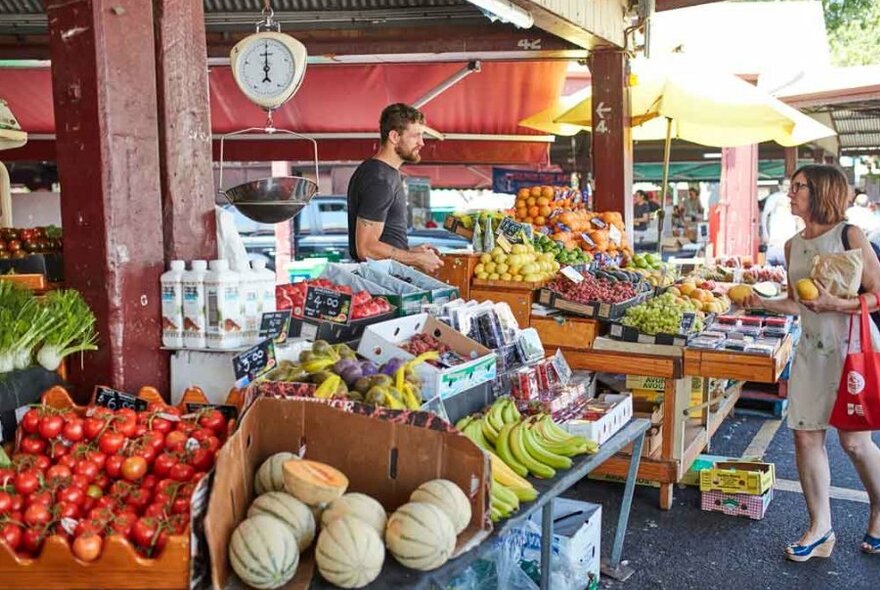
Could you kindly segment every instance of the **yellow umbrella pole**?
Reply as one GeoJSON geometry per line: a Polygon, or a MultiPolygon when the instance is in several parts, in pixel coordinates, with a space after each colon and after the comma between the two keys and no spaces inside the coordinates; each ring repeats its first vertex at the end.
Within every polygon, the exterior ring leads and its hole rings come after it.
{"type": "MultiPolygon", "coordinates": [[[[664,150],[664,157],[662,181],[661,194],[661,207],[660,211],[665,211],[666,199],[668,191],[668,181],[671,152],[671,144],[672,122],[672,118],[667,118],[667,127],[664,150]]],[[[661,249],[664,220],[664,216],[661,215],[658,232],[658,254],[662,254],[661,249]]],[[[671,218],[668,223],[672,224],[673,220],[671,218]]]]}

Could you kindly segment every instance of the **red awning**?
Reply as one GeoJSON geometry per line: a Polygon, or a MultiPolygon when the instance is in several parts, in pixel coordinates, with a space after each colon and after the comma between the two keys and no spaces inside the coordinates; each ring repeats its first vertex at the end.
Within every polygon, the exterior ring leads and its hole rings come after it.
{"type": "MultiPolygon", "coordinates": [[[[307,134],[314,133],[350,134],[377,133],[379,113],[389,103],[414,101],[464,67],[461,63],[431,64],[323,65],[309,67],[302,86],[295,97],[274,114],[276,127],[307,134]]],[[[441,133],[492,136],[510,135],[529,136],[537,132],[518,126],[518,121],[533,113],[549,107],[559,95],[565,80],[566,63],[562,62],[487,62],[482,64],[482,71],[469,75],[423,107],[428,125],[441,133]]],[[[549,154],[548,143],[528,140],[504,141],[499,139],[451,138],[443,141],[429,140],[421,155],[426,163],[515,164],[547,164],[549,154]]],[[[24,129],[32,134],[55,134],[50,71],[46,69],[0,69],[0,90],[24,129]]],[[[235,85],[228,67],[212,67],[210,74],[212,132],[216,135],[265,124],[265,114],[242,95],[235,85]]],[[[308,142],[283,140],[226,141],[225,158],[229,160],[304,160],[312,158],[308,142]]],[[[360,161],[375,151],[379,140],[359,138],[318,139],[320,161],[360,161]]],[[[13,160],[48,156],[53,148],[47,145],[32,145],[4,152],[3,158],[13,160]]],[[[32,144],[47,143],[34,137],[32,144]]],[[[215,140],[215,159],[219,156],[215,140]]]]}

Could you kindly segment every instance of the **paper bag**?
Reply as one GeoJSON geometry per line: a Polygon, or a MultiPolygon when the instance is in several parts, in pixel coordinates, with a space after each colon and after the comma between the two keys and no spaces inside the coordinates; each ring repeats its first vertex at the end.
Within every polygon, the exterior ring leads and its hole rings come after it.
{"type": "Polygon", "coordinates": [[[818,282],[834,296],[845,298],[854,298],[858,296],[862,275],[863,263],[861,250],[856,249],[839,253],[818,255],[814,257],[810,278],[818,282]]]}

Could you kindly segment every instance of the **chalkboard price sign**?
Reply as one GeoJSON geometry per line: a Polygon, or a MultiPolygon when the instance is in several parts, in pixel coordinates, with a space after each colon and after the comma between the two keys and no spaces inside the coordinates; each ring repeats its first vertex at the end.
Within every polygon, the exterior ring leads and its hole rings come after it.
{"type": "Polygon", "coordinates": [[[232,361],[236,382],[240,381],[246,378],[248,383],[258,376],[274,367],[276,363],[274,341],[270,339],[266,339],[253,347],[233,357],[232,361]]]}
{"type": "Polygon", "coordinates": [[[287,336],[291,314],[290,310],[267,312],[262,314],[262,316],[259,334],[260,339],[272,339],[276,342],[281,342],[285,340],[287,336]]]}
{"type": "Polygon", "coordinates": [[[682,314],[682,318],[680,324],[680,334],[688,334],[691,330],[697,315],[692,312],[686,312],[682,314]]]}
{"type": "Polygon", "coordinates": [[[94,403],[112,410],[116,410],[124,408],[129,408],[139,412],[147,409],[148,402],[134,395],[118,391],[105,386],[97,386],[95,390],[94,403]]]}
{"type": "Polygon", "coordinates": [[[304,306],[304,316],[308,318],[339,323],[348,323],[350,314],[352,299],[351,295],[319,287],[309,286],[306,293],[306,298],[304,306]]]}

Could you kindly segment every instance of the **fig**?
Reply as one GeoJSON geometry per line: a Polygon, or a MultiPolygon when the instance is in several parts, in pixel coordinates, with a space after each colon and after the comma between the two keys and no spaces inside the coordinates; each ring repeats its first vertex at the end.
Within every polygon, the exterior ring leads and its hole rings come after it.
{"type": "Polygon", "coordinates": [[[397,358],[393,358],[384,364],[383,364],[380,370],[381,373],[389,376],[393,376],[401,366],[405,363],[404,359],[397,358]]]}
{"type": "Polygon", "coordinates": [[[378,368],[373,362],[369,360],[365,360],[360,363],[361,369],[364,376],[368,376],[376,374],[378,372],[378,368]]]}
{"type": "Polygon", "coordinates": [[[363,377],[355,381],[353,385],[353,389],[361,394],[365,394],[368,392],[372,385],[369,378],[363,377]]]}
{"type": "Polygon", "coordinates": [[[373,386],[390,386],[393,381],[391,377],[387,375],[379,373],[369,377],[370,384],[373,386]]]}
{"type": "Polygon", "coordinates": [[[326,371],[319,371],[310,375],[309,379],[312,383],[320,385],[327,379],[334,375],[332,372],[326,371]]]}
{"type": "Polygon", "coordinates": [[[363,377],[360,367],[355,364],[345,368],[344,372],[338,373],[342,378],[345,383],[351,386],[358,380],[363,377]]]}
{"type": "Polygon", "coordinates": [[[323,340],[317,340],[313,343],[312,350],[313,353],[319,356],[329,356],[332,348],[330,344],[323,340]]]}
{"type": "Polygon", "coordinates": [[[303,350],[299,356],[299,360],[302,364],[316,359],[317,357],[313,352],[308,350],[303,350]]]}
{"type": "Polygon", "coordinates": [[[356,361],[352,359],[343,358],[335,363],[333,367],[333,372],[341,376],[345,371],[351,367],[357,367],[358,365],[356,361]]]}

